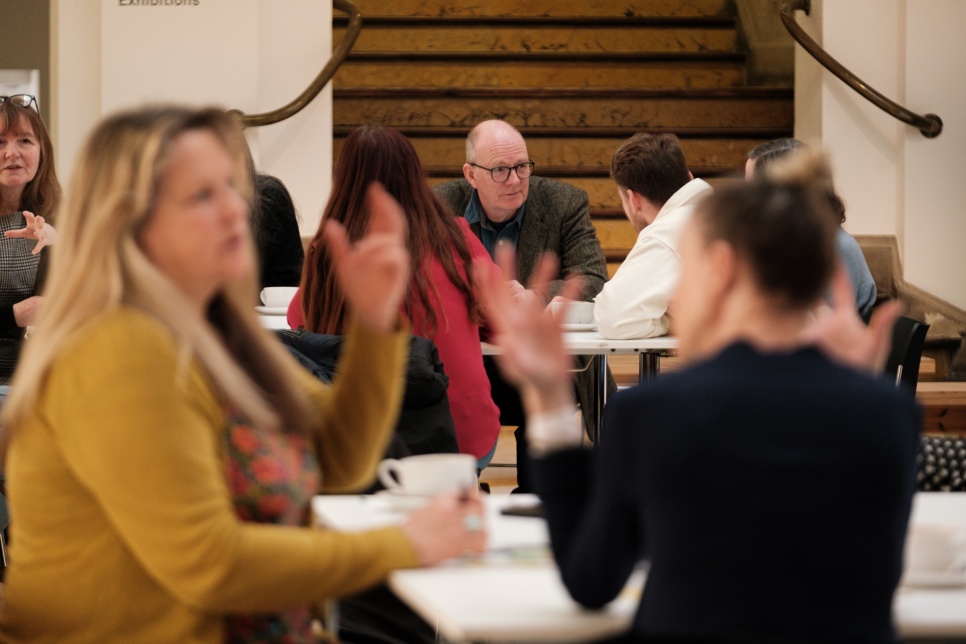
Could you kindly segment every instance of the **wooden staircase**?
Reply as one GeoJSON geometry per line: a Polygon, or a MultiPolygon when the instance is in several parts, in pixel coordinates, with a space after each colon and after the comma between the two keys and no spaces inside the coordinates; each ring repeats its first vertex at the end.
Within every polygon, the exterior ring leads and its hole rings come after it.
{"type": "MultiPolygon", "coordinates": [[[[527,141],[536,175],[561,179],[588,191],[595,225],[612,273],[634,243],[636,233],[624,217],[609,171],[610,157],[622,141],[636,132],[673,132],[680,137],[693,175],[712,181],[742,171],[747,150],[768,139],[791,134],[793,123],[792,90],[787,88],[746,86],[745,56],[740,47],[736,14],[732,0],[447,0],[355,0],[363,15],[363,28],[352,54],[334,78],[334,127],[336,156],[346,135],[362,123],[394,126],[413,140],[432,183],[462,176],[464,140],[471,127],[487,118],[503,118],[520,129],[527,141]]],[[[334,19],[334,42],[340,39],[346,22],[334,19]]]]}

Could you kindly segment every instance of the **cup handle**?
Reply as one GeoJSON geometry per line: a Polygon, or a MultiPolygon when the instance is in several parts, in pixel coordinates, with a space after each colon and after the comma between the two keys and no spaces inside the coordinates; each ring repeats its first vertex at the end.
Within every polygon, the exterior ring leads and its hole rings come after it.
{"type": "Polygon", "coordinates": [[[386,489],[401,489],[402,486],[398,479],[398,471],[399,461],[396,459],[385,459],[379,463],[377,470],[378,479],[386,489]]]}

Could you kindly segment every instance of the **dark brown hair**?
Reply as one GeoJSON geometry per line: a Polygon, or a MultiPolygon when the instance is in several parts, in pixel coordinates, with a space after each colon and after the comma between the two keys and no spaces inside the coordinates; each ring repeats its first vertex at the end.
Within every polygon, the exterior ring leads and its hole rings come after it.
{"type": "Polygon", "coordinates": [[[644,197],[653,204],[660,207],[683,186],[691,181],[684,154],[677,137],[672,134],[653,134],[637,133],[621,145],[612,157],[610,174],[612,179],[623,189],[630,189],[644,197]]]}
{"type": "Polygon", "coordinates": [[[366,195],[368,186],[376,180],[399,202],[408,220],[407,244],[414,270],[409,294],[405,302],[406,313],[411,318],[417,302],[425,312],[426,327],[414,330],[417,334],[434,336],[440,323],[431,299],[439,300],[439,295],[428,268],[428,260],[433,257],[440,261],[450,281],[464,294],[471,319],[478,324],[483,323],[480,304],[472,283],[472,261],[468,244],[453,212],[430,189],[415,149],[407,138],[394,129],[380,126],[364,126],[355,130],[346,138],[336,164],[332,192],[324,211],[319,229],[310,244],[305,262],[300,286],[302,307],[306,329],[320,333],[343,334],[347,320],[345,298],[331,269],[322,233],[325,222],[332,219],[343,224],[350,241],[356,241],[362,237],[369,223],[366,195]],[[463,273],[457,266],[456,257],[463,268],[463,273]]]}
{"type": "MultiPolygon", "coordinates": [[[[780,138],[762,144],[751,150],[748,154],[748,158],[755,161],[754,170],[754,176],[763,176],[769,166],[774,162],[795,151],[808,149],[804,143],[794,138],[780,138]]],[[[844,202],[834,189],[834,185],[830,185],[825,195],[829,206],[839,219],[840,224],[846,221],[846,208],[844,202]]]]}
{"type": "Polygon", "coordinates": [[[825,197],[831,183],[831,173],[824,159],[813,152],[803,152],[773,165],[761,176],[757,175],[750,181],[736,181],[719,187],[696,207],[695,216],[707,241],[724,240],[750,264],[760,287],[791,308],[810,307],[824,292],[834,271],[835,257],[834,238],[838,222],[825,197]]]}
{"type": "Polygon", "coordinates": [[[43,217],[51,223],[61,197],[61,187],[56,175],[52,142],[40,114],[29,107],[23,107],[10,100],[0,102],[0,134],[5,134],[9,129],[18,127],[22,117],[29,124],[38,140],[40,152],[36,176],[26,185],[21,201],[20,210],[26,210],[43,217]]]}

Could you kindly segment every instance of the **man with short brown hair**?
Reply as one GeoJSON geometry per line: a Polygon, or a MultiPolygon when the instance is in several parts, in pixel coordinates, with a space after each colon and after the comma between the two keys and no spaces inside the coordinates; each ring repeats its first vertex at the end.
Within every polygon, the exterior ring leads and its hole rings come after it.
{"type": "Polygon", "coordinates": [[[635,244],[613,277],[596,297],[595,320],[601,335],[610,339],[648,338],[666,334],[669,328],[668,305],[681,268],[677,248],[678,238],[693,209],[694,204],[711,191],[710,185],[690,174],[677,137],[672,134],[636,134],[622,144],[612,157],[611,176],[616,183],[625,214],[639,234],[635,244]]]}

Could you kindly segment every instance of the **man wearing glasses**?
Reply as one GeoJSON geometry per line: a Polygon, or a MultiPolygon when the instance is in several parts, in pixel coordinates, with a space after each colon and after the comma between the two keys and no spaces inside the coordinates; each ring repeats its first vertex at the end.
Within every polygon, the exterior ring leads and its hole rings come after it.
{"type": "MultiPolygon", "coordinates": [[[[511,287],[518,299],[541,297],[534,292],[525,288],[540,256],[547,251],[553,252],[560,260],[558,276],[547,291],[550,299],[558,294],[568,276],[579,275],[583,278],[583,300],[592,300],[607,281],[606,262],[590,218],[587,192],[562,182],[533,176],[534,163],[529,157],[526,144],[521,134],[512,126],[500,119],[480,122],[469,134],[466,144],[466,161],[462,169],[465,178],[440,184],[434,190],[458,214],[462,214],[492,256],[500,246],[515,247],[519,281],[511,281],[511,287]]],[[[517,469],[520,491],[529,491],[525,452],[525,433],[522,410],[516,390],[502,379],[494,365],[488,362],[487,371],[491,381],[493,398],[500,409],[502,425],[520,425],[517,431],[517,469]]],[[[590,370],[585,370],[577,376],[577,392],[589,428],[593,427],[593,385],[590,370]]]]}

